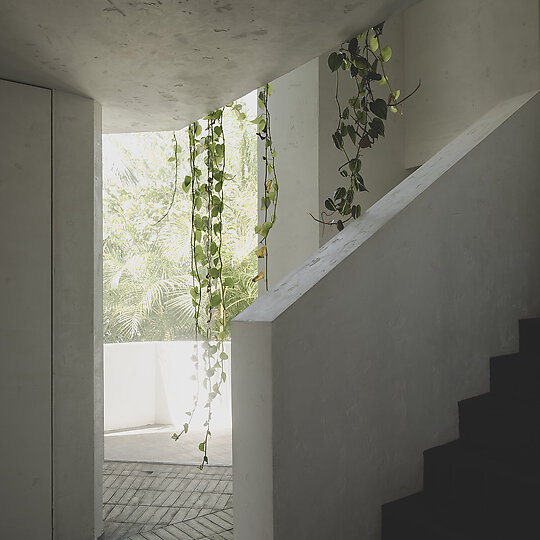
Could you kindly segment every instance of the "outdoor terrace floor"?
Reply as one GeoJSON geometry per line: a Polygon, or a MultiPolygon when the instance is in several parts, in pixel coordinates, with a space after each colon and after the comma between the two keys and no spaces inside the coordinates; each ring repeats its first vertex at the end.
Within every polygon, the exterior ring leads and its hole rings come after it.
{"type": "Polygon", "coordinates": [[[105,461],[104,466],[104,509],[105,531],[104,540],[202,540],[233,539],[232,484],[232,468],[228,466],[207,466],[201,472],[193,465],[180,465],[117,461],[105,461]]]}

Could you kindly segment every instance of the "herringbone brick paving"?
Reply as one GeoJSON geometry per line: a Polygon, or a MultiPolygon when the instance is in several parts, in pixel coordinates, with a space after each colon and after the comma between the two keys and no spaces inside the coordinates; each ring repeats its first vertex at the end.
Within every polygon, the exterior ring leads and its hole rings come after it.
{"type": "Polygon", "coordinates": [[[192,465],[173,465],[144,463],[112,462],[104,463],[104,492],[103,496],[105,528],[104,540],[212,540],[233,538],[232,490],[232,467],[206,467],[202,472],[192,465]]]}

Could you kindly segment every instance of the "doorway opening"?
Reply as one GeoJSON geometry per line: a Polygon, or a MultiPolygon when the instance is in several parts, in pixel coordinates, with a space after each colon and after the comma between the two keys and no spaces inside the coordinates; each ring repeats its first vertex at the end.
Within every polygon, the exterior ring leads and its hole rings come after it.
{"type": "MultiPolygon", "coordinates": [[[[103,135],[104,291],[104,403],[105,429],[104,501],[105,538],[109,540],[135,538],[193,538],[232,537],[232,430],[230,376],[212,406],[211,436],[208,446],[209,464],[201,471],[195,467],[201,463],[200,441],[204,439],[206,413],[202,406],[196,409],[188,432],[175,441],[172,436],[180,431],[197,395],[196,368],[192,360],[195,334],[191,296],[190,253],[191,203],[188,195],[177,189],[174,204],[164,220],[174,189],[174,165],[169,158],[173,153],[173,131],[103,135]]],[[[250,121],[256,114],[256,92],[238,100],[247,116],[244,120],[227,108],[223,116],[227,143],[227,170],[233,178],[224,187],[225,199],[223,243],[224,258],[235,279],[234,293],[228,303],[231,318],[244,309],[257,297],[257,285],[252,279],[257,272],[255,227],[257,223],[257,155],[256,128],[250,121]]],[[[189,156],[187,133],[186,129],[175,132],[180,148],[179,179],[188,174],[189,156]]],[[[229,340],[224,347],[230,358],[229,340]]]]}

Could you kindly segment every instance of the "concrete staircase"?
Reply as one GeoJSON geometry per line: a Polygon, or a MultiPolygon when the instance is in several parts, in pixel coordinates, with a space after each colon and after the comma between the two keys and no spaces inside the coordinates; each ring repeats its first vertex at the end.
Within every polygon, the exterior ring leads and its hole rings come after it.
{"type": "Polygon", "coordinates": [[[491,392],[458,402],[460,439],[424,451],[424,491],[382,506],[382,540],[489,540],[540,538],[540,524],[537,513],[540,508],[540,369],[540,319],[520,320],[519,329],[520,348],[519,353],[492,358],[490,365],[491,392]]]}

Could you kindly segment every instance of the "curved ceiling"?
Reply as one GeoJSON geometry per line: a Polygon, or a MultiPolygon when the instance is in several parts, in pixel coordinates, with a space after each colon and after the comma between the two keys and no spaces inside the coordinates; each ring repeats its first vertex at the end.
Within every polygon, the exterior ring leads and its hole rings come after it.
{"type": "Polygon", "coordinates": [[[103,104],[104,132],[121,132],[178,129],[207,113],[318,56],[352,35],[411,5],[414,0],[86,0],[2,0],[0,26],[0,77],[74,92],[91,97],[103,104]]]}

